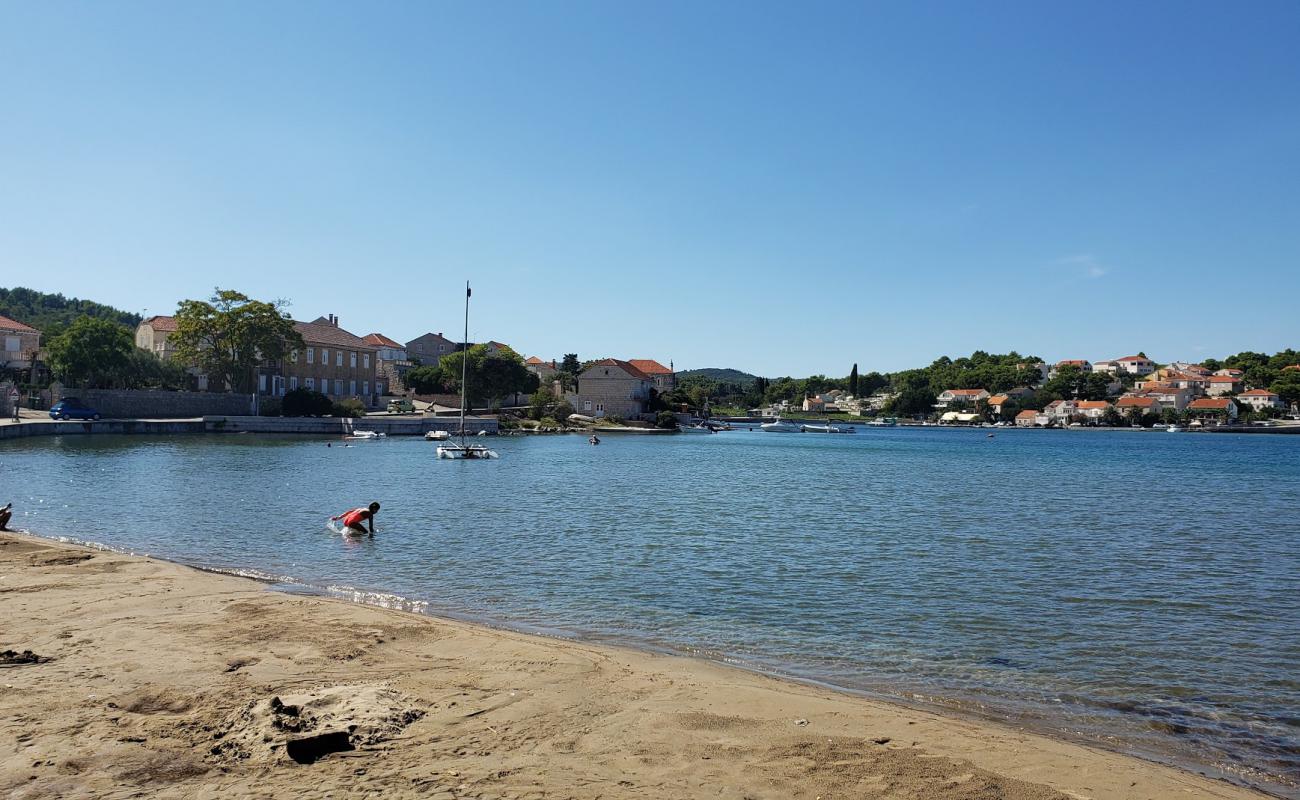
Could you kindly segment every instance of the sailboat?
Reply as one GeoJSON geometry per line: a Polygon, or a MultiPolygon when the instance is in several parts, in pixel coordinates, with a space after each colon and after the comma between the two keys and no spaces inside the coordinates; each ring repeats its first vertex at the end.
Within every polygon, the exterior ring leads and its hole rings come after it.
{"type": "Polygon", "coordinates": [[[468,318],[471,290],[468,281],[466,291],[464,341],[462,352],[462,373],[459,442],[445,441],[437,446],[437,457],[441,459],[494,459],[499,457],[497,453],[486,446],[466,443],[466,430],[465,426],[468,353],[468,318]]]}

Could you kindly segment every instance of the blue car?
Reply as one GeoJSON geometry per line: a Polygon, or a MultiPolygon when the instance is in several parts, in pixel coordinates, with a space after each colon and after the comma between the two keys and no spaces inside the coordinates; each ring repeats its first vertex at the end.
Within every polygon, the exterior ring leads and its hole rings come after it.
{"type": "Polygon", "coordinates": [[[99,412],[83,404],[77,397],[67,397],[50,407],[49,413],[52,419],[61,420],[75,419],[90,420],[98,420],[102,417],[99,412]]]}

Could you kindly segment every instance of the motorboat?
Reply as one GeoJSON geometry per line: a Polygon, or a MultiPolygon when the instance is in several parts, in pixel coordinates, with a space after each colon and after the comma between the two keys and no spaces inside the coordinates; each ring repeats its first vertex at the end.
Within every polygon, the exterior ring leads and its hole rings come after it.
{"type": "Polygon", "coordinates": [[[872,420],[867,423],[867,426],[872,427],[895,427],[898,425],[897,418],[893,417],[888,417],[884,418],[877,418],[872,420]]]}
{"type": "Polygon", "coordinates": [[[361,431],[354,431],[344,437],[346,440],[368,440],[381,438],[385,438],[387,434],[380,432],[363,430],[361,431]]]}
{"type": "MultiPolygon", "coordinates": [[[[466,413],[466,393],[468,358],[462,358],[462,368],[460,422],[459,442],[445,441],[437,446],[437,455],[438,459],[461,460],[478,460],[495,459],[499,457],[497,453],[486,446],[466,443],[465,417],[466,413]]],[[[469,283],[467,281],[465,309],[464,351],[468,353],[468,324],[469,302],[471,295],[469,283]]]]}
{"type": "Polygon", "coordinates": [[[801,426],[791,422],[783,420],[778,417],[773,422],[763,423],[760,427],[762,431],[769,432],[801,432],[801,426]]]}
{"type": "Polygon", "coordinates": [[[449,432],[445,430],[429,430],[424,435],[424,439],[431,441],[445,441],[449,440],[450,436],[449,432]]]}
{"type": "Polygon", "coordinates": [[[712,434],[717,432],[711,427],[704,422],[700,422],[692,425],[679,424],[678,427],[679,432],[691,434],[712,434]]]}
{"type": "Polygon", "coordinates": [[[816,433],[834,433],[838,434],[845,433],[854,433],[854,429],[852,426],[844,427],[828,424],[822,425],[804,425],[800,426],[801,432],[816,433]]]}
{"type": "Polygon", "coordinates": [[[1172,424],[1167,426],[1166,432],[1170,433],[1174,433],[1185,432],[1185,428],[1180,425],[1172,424]]]}

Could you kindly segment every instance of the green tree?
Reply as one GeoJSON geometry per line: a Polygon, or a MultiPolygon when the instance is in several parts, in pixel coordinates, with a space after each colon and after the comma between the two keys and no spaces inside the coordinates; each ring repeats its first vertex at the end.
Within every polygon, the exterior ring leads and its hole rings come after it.
{"type": "Polygon", "coordinates": [[[534,420],[539,420],[546,416],[549,416],[552,408],[556,403],[556,398],[549,388],[542,386],[537,389],[530,398],[529,417],[534,420]]]}
{"type": "Polygon", "coordinates": [[[852,367],[848,381],[848,393],[854,397],[859,397],[859,377],[858,366],[855,362],[852,367]]]}
{"type": "Polygon", "coordinates": [[[1108,396],[1109,379],[1103,374],[1085,372],[1077,365],[1064,365],[1058,369],[1057,374],[1043,385],[1042,390],[1061,399],[1102,400],[1108,396]]]}
{"type": "Polygon", "coordinates": [[[500,347],[494,352],[489,352],[487,346],[480,344],[472,347],[467,351],[456,352],[443,357],[439,362],[440,383],[447,391],[460,393],[463,368],[467,373],[466,398],[469,405],[480,405],[501,399],[516,393],[533,394],[539,387],[538,377],[526,369],[522,358],[509,347],[500,347]]]}
{"type": "Polygon", "coordinates": [[[104,319],[83,316],[76,319],[67,329],[49,342],[48,348],[50,368],[63,382],[86,388],[111,388],[129,364],[134,348],[131,332],[120,324],[104,319]]]}
{"type": "Polygon", "coordinates": [[[1108,426],[1115,427],[1123,425],[1124,419],[1120,412],[1112,405],[1106,408],[1102,416],[1102,423],[1108,426]]]}
{"type": "Polygon", "coordinates": [[[171,338],[177,349],[177,358],[204,371],[212,382],[243,392],[252,392],[255,368],[264,361],[284,359],[290,352],[304,347],[301,335],[295,330],[293,322],[284,311],[285,301],[268,302],[253,300],[239,292],[217,288],[210,302],[186,299],[180,303],[175,317],[177,329],[171,338]]]}
{"type": "Polygon", "coordinates": [[[1276,394],[1288,407],[1300,405],[1300,370],[1281,370],[1273,383],[1269,386],[1269,390],[1276,394]]]}
{"type": "Polygon", "coordinates": [[[410,370],[405,374],[403,379],[407,386],[411,387],[417,394],[434,394],[446,391],[441,383],[442,375],[440,367],[434,366],[421,366],[410,370]]]}
{"type": "Polygon", "coordinates": [[[119,371],[119,378],[116,382],[121,388],[132,389],[154,388],[168,390],[190,389],[193,380],[182,365],[174,360],[163,360],[152,352],[133,346],[127,362],[119,371]]]}
{"type": "Polygon", "coordinates": [[[281,399],[281,412],[285,417],[325,416],[331,414],[333,409],[333,402],[322,393],[304,388],[299,388],[287,392],[281,399]]]}

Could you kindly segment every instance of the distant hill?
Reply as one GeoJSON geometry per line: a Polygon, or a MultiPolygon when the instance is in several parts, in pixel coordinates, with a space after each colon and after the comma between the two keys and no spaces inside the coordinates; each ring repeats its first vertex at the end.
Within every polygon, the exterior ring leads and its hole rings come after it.
{"type": "Polygon", "coordinates": [[[19,287],[11,289],[0,288],[0,315],[14,319],[41,331],[45,341],[59,333],[78,317],[84,315],[114,321],[131,328],[135,327],[141,319],[139,315],[91,301],[65,297],[61,294],[49,294],[26,288],[19,287]]]}
{"type": "Polygon", "coordinates": [[[700,376],[722,383],[729,383],[744,386],[749,386],[755,381],[757,376],[739,370],[724,368],[704,368],[698,369],[681,371],[677,373],[677,378],[681,380],[689,377],[700,376]]]}

